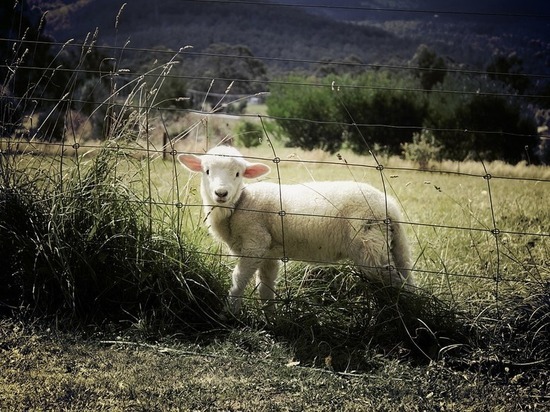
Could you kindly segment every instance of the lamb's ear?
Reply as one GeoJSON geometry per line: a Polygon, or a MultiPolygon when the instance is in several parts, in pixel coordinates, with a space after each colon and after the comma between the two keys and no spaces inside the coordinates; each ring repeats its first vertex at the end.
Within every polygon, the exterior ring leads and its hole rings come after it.
{"type": "Polygon", "coordinates": [[[201,158],[197,156],[189,154],[182,154],[178,156],[178,159],[182,165],[191,171],[196,172],[202,172],[201,162],[201,158]]]}
{"type": "Polygon", "coordinates": [[[264,175],[270,172],[270,167],[264,164],[260,163],[249,163],[246,168],[244,173],[244,177],[247,178],[256,178],[264,175]]]}

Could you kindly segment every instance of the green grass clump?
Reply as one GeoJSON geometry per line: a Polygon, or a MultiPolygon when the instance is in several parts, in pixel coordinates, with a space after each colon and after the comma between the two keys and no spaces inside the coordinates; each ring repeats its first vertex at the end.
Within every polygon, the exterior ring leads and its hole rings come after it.
{"type": "Polygon", "coordinates": [[[152,220],[149,204],[133,191],[127,181],[131,175],[121,172],[120,164],[125,157],[121,152],[105,147],[88,165],[76,164],[64,179],[42,181],[27,170],[5,167],[2,171],[4,183],[0,188],[0,280],[5,286],[0,293],[0,307],[3,312],[22,308],[36,316],[61,314],[81,323],[94,322],[98,323],[126,321],[149,326],[153,329],[200,328],[212,325],[220,308],[221,284],[213,266],[197,253],[192,243],[168,223],[152,220]]]}
{"type": "MultiPolygon", "coordinates": [[[[270,318],[268,328],[274,335],[290,344],[297,358],[304,364],[338,371],[351,370],[371,370],[377,368],[380,354],[399,359],[411,358],[423,362],[438,358],[440,352],[444,347],[466,342],[465,332],[458,314],[451,306],[431,295],[422,292],[412,293],[396,290],[371,283],[349,266],[338,266],[326,268],[306,268],[302,265],[290,268],[280,283],[276,314],[270,318]]],[[[260,305],[249,302],[246,306],[245,323],[249,324],[254,320],[260,305]]]]}

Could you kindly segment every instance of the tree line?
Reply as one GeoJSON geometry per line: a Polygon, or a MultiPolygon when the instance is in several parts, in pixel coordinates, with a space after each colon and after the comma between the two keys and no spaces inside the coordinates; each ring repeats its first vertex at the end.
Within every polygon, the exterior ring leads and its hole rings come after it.
{"type": "Polygon", "coordinates": [[[518,84],[525,90],[525,78],[510,76],[514,83],[504,81],[493,74],[486,73],[466,74],[455,71],[448,72],[443,61],[424,45],[419,50],[416,69],[406,73],[387,70],[371,70],[356,74],[333,74],[323,77],[293,75],[282,78],[273,84],[268,102],[268,114],[276,118],[287,145],[310,149],[318,148],[332,152],[348,147],[356,153],[367,153],[375,148],[390,154],[401,155],[407,145],[419,144],[418,137],[425,131],[429,131],[429,146],[433,156],[443,159],[460,160],[503,160],[512,164],[524,160],[536,163],[545,161],[548,157],[537,134],[537,126],[526,101],[514,86],[518,84]]]}
{"type": "MultiPolygon", "coordinates": [[[[549,99],[528,100],[521,95],[532,93],[533,85],[527,76],[522,75],[522,61],[518,56],[495,55],[485,71],[471,74],[449,69],[448,62],[427,46],[420,45],[406,70],[378,69],[364,65],[359,57],[352,55],[340,61],[328,59],[312,70],[276,77],[261,59],[257,59],[247,46],[216,42],[193,59],[184,59],[165,80],[163,88],[157,95],[158,107],[165,109],[185,109],[185,104],[176,104],[189,88],[222,94],[231,83],[231,93],[246,94],[269,91],[268,112],[276,121],[278,129],[288,145],[309,149],[320,148],[334,153],[344,147],[363,154],[375,148],[391,154],[400,154],[416,145],[429,147],[433,156],[449,159],[502,160],[512,163],[522,160],[549,163],[550,151],[537,137],[537,128],[530,106],[546,107],[549,99]]],[[[105,135],[108,104],[104,104],[113,87],[111,74],[116,72],[116,60],[106,55],[89,40],[89,47],[56,49],[44,32],[44,22],[38,10],[29,8],[24,1],[17,3],[17,7],[4,7],[2,15],[2,37],[15,39],[19,42],[0,42],[2,89],[0,112],[3,136],[11,136],[30,113],[39,114],[39,130],[36,137],[46,140],[62,139],[64,123],[63,118],[68,111],[76,111],[91,118],[97,136],[105,135]]],[[[132,71],[138,73],[148,70],[142,60],[132,71]]]]}

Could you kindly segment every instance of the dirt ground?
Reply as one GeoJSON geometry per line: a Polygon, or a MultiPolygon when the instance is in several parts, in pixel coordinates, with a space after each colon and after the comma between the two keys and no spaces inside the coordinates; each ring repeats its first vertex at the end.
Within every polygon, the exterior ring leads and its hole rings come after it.
{"type": "Polygon", "coordinates": [[[230,332],[220,339],[205,345],[179,342],[175,339],[161,343],[147,343],[120,337],[112,339],[99,335],[86,338],[27,325],[11,320],[0,320],[0,409],[8,411],[39,410],[122,410],[126,411],[165,410],[200,411],[357,411],[390,411],[494,411],[549,410],[548,373],[533,375],[520,372],[492,376],[479,370],[457,370],[439,362],[418,366],[381,357],[369,373],[352,372],[338,373],[331,371],[328,362],[326,368],[311,368],[294,359],[291,349],[273,340],[267,333],[243,330],[230,332]]]}

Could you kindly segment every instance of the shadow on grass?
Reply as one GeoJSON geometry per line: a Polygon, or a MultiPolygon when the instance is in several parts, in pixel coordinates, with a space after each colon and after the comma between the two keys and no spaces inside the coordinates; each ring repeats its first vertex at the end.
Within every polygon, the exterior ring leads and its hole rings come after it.
{"type": "MultiPolygon", "coordinates": [[[[436,359],[445,348],[457,347],[467,342],[464,324],[454,310],[438,299],[419,290],[415,293],[401,292],[391,288],[377,287],[362,280],[360,276],[349,269],[343,271],[337,268],[317,269],[317,278],[310,287],[298,290],[286,290],[287,296],[278,302],[276,314],[267,321],[266,327],[276,338],[287,342],[293,349],[298,360],[304,365],[310,365],[337,371],[368,370],[374,368],[380,356],[424,362],[436,359]]],[[[262,316],[259,309],[255,314],[250,312],[244,322],[250,324],[262,316]]]]}

